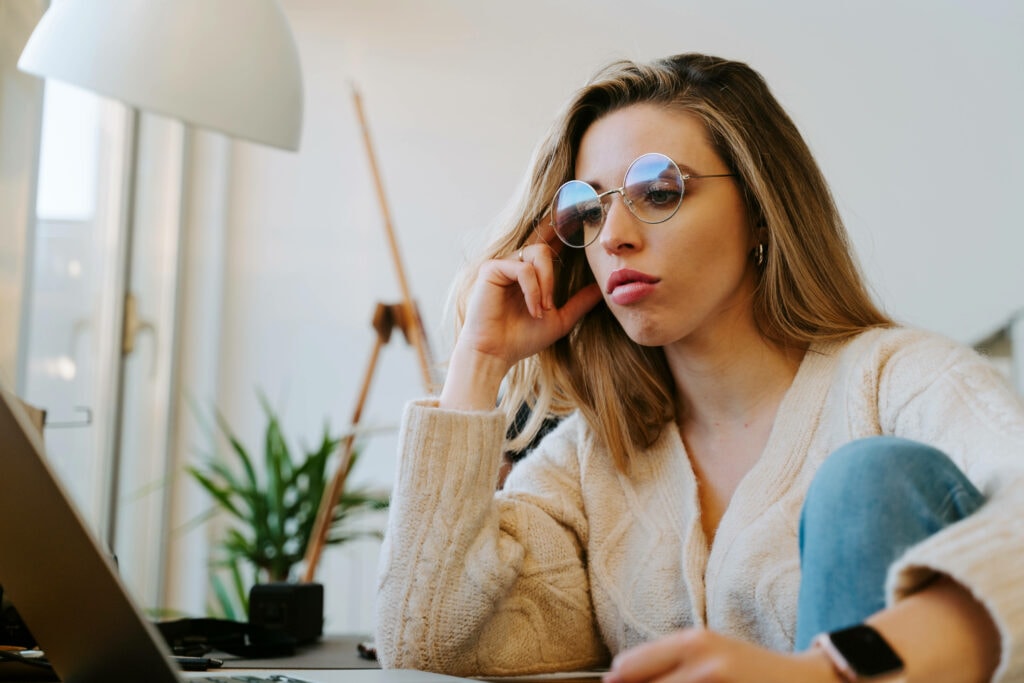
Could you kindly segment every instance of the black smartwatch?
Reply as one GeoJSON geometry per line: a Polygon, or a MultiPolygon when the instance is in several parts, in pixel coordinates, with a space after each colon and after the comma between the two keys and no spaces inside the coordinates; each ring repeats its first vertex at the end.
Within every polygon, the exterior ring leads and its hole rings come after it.
{"type": "Polygon", "coordinates": [[[891,681],[895,683],[902,680],[903,662],[899,656],[877,630],[865,624],[861,624],[818,636],[813,644],[823,650],[843,680],[849,683],[857,683],[863,681],[891,681]]]}

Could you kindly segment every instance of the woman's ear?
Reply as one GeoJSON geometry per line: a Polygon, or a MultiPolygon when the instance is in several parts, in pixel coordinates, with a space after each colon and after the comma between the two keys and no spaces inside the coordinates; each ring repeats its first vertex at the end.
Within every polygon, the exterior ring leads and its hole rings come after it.
{"type": "Polygon", "coordinates": [[[761,220],[757,225],[755,229],[756,241],[760,244],[767,244],[769,240],[769,231],[765,221],[761,220]]]}
{"type": "Polygon", "coordinates": [[[761,222],[755,224],[751,229],[751,251],[755,251],[758,247],[758,245],[764,245],[767,247],[769,240],[770,232],[762,220],[761,222]]]}
{"type": "Polygon", "coordinates": [[[766,225],[759,225],[753,230],[754,244],[751,250],[751,257],[759,270],[764,267],[766,256],[769,246],[769,232],[766,225]]]}

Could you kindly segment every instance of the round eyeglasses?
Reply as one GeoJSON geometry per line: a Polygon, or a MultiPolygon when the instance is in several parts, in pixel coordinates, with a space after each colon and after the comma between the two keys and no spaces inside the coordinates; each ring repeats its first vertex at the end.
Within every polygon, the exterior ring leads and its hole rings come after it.
{"type": "Polygon", "coordinates": [[[561,185],[555,194],[550,210],[551,224],[560,240],[570,247],[581,248],[588,246],[596,239],[604,225],[612,195],[618,193],[631,213],[643,223],[655,224],[667,221],[677,212],[683,198],[686,180],[700,178],[732,177],[736,174],[683,175],[673,159],[659,153],[646,153],[634,160],[627,169],[622,187],[599,193],[588,183],[578,180],[571,180],[561,185]]]}

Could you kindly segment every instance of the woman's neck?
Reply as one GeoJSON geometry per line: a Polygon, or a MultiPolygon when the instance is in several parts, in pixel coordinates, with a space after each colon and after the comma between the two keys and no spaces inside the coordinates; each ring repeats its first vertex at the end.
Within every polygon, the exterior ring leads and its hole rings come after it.
{"type": "Polygon", "coordinates": [[[710,430],[745,423],[767,411],[774,415],[780,401],[792,383],[806,350],[806,346],[788,347],[771,342],[755,332],[751,334],[733,334],[713,340],[684,340],[665,348],[666,357],[675,382],[679,403],[677,418],[679,424],[710,430]]]}

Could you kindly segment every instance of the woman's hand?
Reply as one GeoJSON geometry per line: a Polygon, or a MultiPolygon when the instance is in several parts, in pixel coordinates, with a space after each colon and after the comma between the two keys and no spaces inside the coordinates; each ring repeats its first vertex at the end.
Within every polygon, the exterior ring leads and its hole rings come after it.
{"type": "Polygon", "coordinates": [[[463,325],[450,362],[448,378],[441,396],[442,406],[466,409],[493,409],[501,379],[515,363],[544,349],[569,332],[576,323],[602,299],[597,284],[586,287],[577,292],[560,309],[554,306],[555,265],[556,251],[539,237],[511,257],[487,261],[481,266],[471,291],[463,325]]]}
{"type": "Polygon", "coordinates": [[[778,653],[704,629],[692,628],[682,630],[654,641],[635,647],[616,656],[610,670],[603,678],[604,683],[645,683],[657,681],[669,683],[837,683],[841,680],[824,654],[814,649],[798,654],[778,653]]]}
{"type": "Polygon", "coordinates": [[[531,243],[510,258],[487,261],[480,269],[469,298],[465,321],[458,340],[458,346],[501,359],[509,369],[520,360],[541,351],[569,332],[574,324],[601,299],[599,289],[595,284],[578,292],[560,309],[554,308],[554,267],[555,251],[545,243],[531,243]]]}

